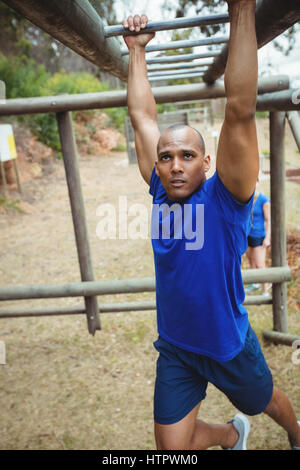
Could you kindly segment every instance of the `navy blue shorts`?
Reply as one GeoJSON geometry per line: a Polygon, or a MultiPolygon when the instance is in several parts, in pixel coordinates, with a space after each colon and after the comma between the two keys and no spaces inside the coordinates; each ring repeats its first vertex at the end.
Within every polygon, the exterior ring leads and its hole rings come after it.
{"type": "Polygon", "coordinates": [[[154,346],[160,354],[157,360],[157,365],[154,398],[154,420],[160,424],[172,424],[181,420],[201,401],[205,398],[208,382],[213,384],[224,393],[238,410],[248,415],[255,415],[263,412],[271,399],[273,390],[273,382],[271,373],[267,365],[255,333],[250,325],[245,340],[244,349],[232,360],[224,362],[218,362],[206,356],[183,350],[159,337],[154,346]]]}
{"type": "Polygon", "coordinates": [[[261,246],[263,243],[265,237],[254,237],[248,236],[248,246],[253,247],[261,246]]]}

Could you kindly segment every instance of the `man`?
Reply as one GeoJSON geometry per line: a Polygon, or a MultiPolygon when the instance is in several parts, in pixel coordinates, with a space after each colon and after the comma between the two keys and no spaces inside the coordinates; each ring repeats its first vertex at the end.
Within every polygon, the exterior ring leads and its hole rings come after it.
{"type": "MultiPolygon", "coordinates": [[[[206,179],[206,174],[210,167],[210,157],[206,155],[203,139],[198,132],[188,126],[174,125],[160,135],[157,122],[156,105],[147,77],[145,47],[154,34],[141,34],[124,37],[130,53],[128,88],[128,107],[134,129],[139,168],[142,176],[149,185],[155,207],[164,208],[156,213],[157,220],[152,219],[152,223],[160,228],[152,233],[156,278],[157,316],[159,338],[154,344],[159,353],[154,401],[155,436],[158,449],[204,449],[217,445],[230,449],[245,449],[250,426],[245,414],[238,414],[227,424],[211,425],[197,419],[200,404],[205,397],[208,381],[222,390],[239,410],[250,415],[265,412],[286,430],[291,446],[300,446],[300,428],[290,403],[285,394],[273,386],[272,377],[263,357],[256,337],[249,324],[247,313],[243,306],[244,292],[240,268],[241,256],[246,250],[250,214],[259,168],[259,160],[255,121],[257,86],[257,46],[255,30],[255,0],[227,0],[231,25],[228,60],[225,75],[225,84],[227,100],[225,118],[220,136],[216,164],[216,171],[212,178],[206,179]],[[195,247],[191,241],[200,233],[204,239],[195,247]],[[166,221],[170,223],[170,237],[164,225],[166,221]],[[198,224],[197,214],[204,215],[198,224]]],[[[147,25],[147,16],[134,15],[123,21],[123,26],[137,33],[147,25]]]]}

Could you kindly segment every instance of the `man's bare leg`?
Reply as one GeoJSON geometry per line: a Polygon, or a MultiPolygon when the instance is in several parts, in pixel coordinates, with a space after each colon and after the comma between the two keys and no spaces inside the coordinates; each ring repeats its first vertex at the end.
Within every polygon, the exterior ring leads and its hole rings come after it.
{"type": "Polygon", "coordinates": [[[166,425],[155,423],[155,436],[157,448],[159,450],[203,450],[213,446],[219,445],[225,448],[233,448],[238,439],[238,434],[232,424],[232,423],[217,425],[212,425],[196,419],[200,405],[199,403],[190,413],[177,423],[166,425]]]}
{"type": "Polygon", "coordinates": [[[280,390],[276,387],[274,387],[272,398],[270,402],[266,408],[264,412],[270,417],[278,424],[283,427],[286,431],[288,435],[289,441],[292,446],[300,446],[300,427],[297,421],[297,419],[291,404],[288,398],[285,393],[280,390]]]}

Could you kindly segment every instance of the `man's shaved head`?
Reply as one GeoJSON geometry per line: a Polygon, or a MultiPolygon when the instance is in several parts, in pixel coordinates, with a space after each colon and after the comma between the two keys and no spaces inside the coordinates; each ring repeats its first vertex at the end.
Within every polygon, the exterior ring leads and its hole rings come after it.
{"type": "MultiPolygon", "coordinates": [[[[204,157],[205,153],[205,143],[203,138],[200,132],[196,129],[188,125],[181,123],[175,123],[164,130],[163,133],[165,133],[169,131],[172,132],[181,129],[186,128],[191,129],[197,134],[199,146],[203,154],[204,157]]],[[[157,145],[157,152],[158,154],[159,150],[161,138],[160,138],[157,145]]]]}

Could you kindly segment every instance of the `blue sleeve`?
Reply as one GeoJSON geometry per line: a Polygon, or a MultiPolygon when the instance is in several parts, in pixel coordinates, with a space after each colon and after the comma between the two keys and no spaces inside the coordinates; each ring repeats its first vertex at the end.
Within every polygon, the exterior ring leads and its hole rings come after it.
{"type": "Polygon", "coordinates": [[[233,196],[225,186],[216,171],[213,177],[215,180],[215,192],[217,197],[218,205],[226,220],[232,224],[243,224],[247,223],[250,218],[251,210],[253,205],[254,191],[250,199],[247,203],[242,203],[236,200],[233,196]]]}
{"type": "Polygon", "coordinates": [[[156,195],[158,188],[160,179],[159,178],[156,174],[155,168],[154,166],[151,176],[150,183],[150,187],[149,192],[153,197],[156,195]]]}
{"type": "Polygon", "coordinates": [[[261,193],[262,197],[262,207],[265,203],[270,202],[270,199],[263,193],[261,193]]]}
{"type": "Polygon", "coordinates": [[[240,257],[244,254],[248,247],[248,239],[247,239],[251,226],[251,210],[253,206],[254,191],[250,199],[247,203],[242,203],[236,200],[223,183],[216,171],[213,177],[215,180],[214,187],[215,185],[215,193],[219,210],[225,220],[232,225],[231,233],[234,245],[237,252],[240,257]]]}

